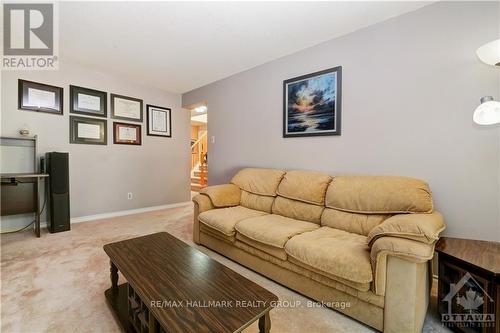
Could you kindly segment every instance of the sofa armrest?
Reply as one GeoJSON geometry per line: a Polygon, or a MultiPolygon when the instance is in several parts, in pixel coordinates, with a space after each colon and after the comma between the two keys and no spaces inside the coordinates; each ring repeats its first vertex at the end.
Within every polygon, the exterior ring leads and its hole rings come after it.
{"type": "Polygon", "coordinates": [[[220,208],[225,207],[236,206],[240,204],[241,192],[240,188],[233,184],[224,184],[222,185],[216,185],[203,188],[199,193],[209,197],[214,207],[220,208]]]}
{"type": "Polygon", "coordinates": [[[193,197],[194,207],[193,234],[193,241],[197,244],[199,244],[200,230],[198,215],[203,212],[213,209],[239,205],[240,201],[241,191],[237,185],[230,184],[210,186],[201,190],[199,194],[193,197]]]}
{"type": "Polygon", "coordinates": [[[194,208],[193,231],[193,241],[197,244],[199,244],[200,228],[199,224],[198,215],[201,213],[215,208],[210,199],[207,195],[201,194],[197,194],[199,195],[194,196],[192,200],[194,203],[194,208]]]}
{"type": "Polygon", "coordinates": [[[385,237],[390,237],[408,239],[427,244],[433,244],[439,239],[439,235],[445,228],[445,224],[442,215],[436,211],[432,213],[424,214],[400,214],[392,216],[371,230],[368,236],[367,240],[370,247],[380,238],[385,237]]]}
{"type": "Polygon", "coordinates": [[[215,208],[212,202],[208,196],[202,194],[198,194],[192,198],[192,200],[195,204],[195,208],[197,208],[197,212],[198,214],[208,210],[213,209],[215,208]]]}
{"type": "Polygon", "coordinates": [[[386,254],[395,256],[418,263],[432,259],[434,251],[434,244],[427,244],[408,239],[393,237],[384,237],[376,240],[372,245],[370,254],[372,262],[376,262],[380,255],[386,254]]]}
{"type": "Polygon", "coordinates": [[[430,244],[404,238],[393,237],[388,236],[376,239],[371,246],[370,256],[373,274],[374,274],[374,292],[379,295],[385,295],[386,282],[387,276],[387,264],[388,256],[397,257],[417,264],[427,262],[433,258],[435,242],[430,244]]]}

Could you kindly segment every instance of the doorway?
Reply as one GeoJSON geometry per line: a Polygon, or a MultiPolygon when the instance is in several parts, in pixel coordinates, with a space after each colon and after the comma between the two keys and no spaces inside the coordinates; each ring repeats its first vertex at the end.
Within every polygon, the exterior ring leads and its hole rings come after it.
{"type": "Polygon", "coordinates": [[[202,105],[195,107],[190,110],[191,114],[191,192],[198,192],[208,184],[208,137],[207,133],[208,125],[208,119],[207,114],[208,110],[206,105],[202,105]]]}

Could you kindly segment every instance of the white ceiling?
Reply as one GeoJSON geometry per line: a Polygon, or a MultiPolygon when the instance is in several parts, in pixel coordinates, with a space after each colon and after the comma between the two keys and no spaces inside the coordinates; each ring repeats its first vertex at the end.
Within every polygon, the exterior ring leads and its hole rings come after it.
{"type": "Polygon", "coordinates": [[[147,85],[174,92],[182,93],[319,43],[422,7],[430,2],[60,2],[59,12],[60,54],[63,61],[67,59],[147,85]]]}

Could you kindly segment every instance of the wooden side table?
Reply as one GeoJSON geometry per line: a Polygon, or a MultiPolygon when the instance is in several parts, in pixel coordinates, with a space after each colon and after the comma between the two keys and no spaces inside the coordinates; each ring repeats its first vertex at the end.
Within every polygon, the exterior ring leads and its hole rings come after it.
{"type": "Polygon", "coordinates": [[[436,246],[439,262],[438,295],[438,308],[443,324],[456,332],[465,332],[496,333],[500,332],[500,243],[494,242],[472,240],[443,237],[438,242],[436,246]]]}

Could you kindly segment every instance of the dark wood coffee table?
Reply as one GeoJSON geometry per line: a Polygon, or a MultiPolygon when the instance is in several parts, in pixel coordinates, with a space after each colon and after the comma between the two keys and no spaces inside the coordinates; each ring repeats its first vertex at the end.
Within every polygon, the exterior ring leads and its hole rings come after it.
{"type": "Polygon", "coordinates": [[[110,258],[111,288],[105,291],[106,297],[121,324],[126,332],[240,332],[258,319],[260,332],[269,332],[271,324],[269,312],[278,299],[275,295],[171,235],[163,232],[105,245],[104,250],[110,258]],[[118,286],[118,270],[128,282],[118,286]]]}

